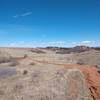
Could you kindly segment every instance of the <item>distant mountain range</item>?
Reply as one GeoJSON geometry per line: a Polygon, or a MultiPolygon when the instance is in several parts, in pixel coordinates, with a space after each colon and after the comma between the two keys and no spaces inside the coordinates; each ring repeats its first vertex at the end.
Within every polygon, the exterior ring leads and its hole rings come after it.
{"type": "Polygon", "coordinates": [[[92,49],[96,50],[100,50],[100,47],[95,47],[81,46],[77,46],[70,48],[56,47],[47,47],[45,48],[53,51],[54,51],[59,54],[59,53],[62,54],[75,53],[73,52],[80,53],[86,51],[92,50],[92,49]]]}

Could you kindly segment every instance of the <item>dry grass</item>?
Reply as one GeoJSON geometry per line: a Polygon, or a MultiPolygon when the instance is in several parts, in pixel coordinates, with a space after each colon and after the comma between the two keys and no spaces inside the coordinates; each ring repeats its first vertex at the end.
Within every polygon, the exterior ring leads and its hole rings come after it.
{"type": "Polygon", "coordinates": [[[23,71],[23,75],[25,75],[29,73],[27,72],[29,71],[25,70],[23,71]]]}
{"type": "Polygon", "coordinates": [[[29,64],[32,65],[32,66],[37,64],[33,62],[29,64]]]}
{"type": "Polygon", "coordinates": [[[79,59],[77,62],[77,64],[82,65],[84,65],[84,63],[82,59],[79,59]]]}
{"type": "Polygon", "coordinates": [[[27,58],[29,56],[26,54],[25,53],[24,58],[27,58]]]}
{"type": "Polygon", "coordinates": [[[15,60],[12,60],[9,65],[9,66],[13,67],[19,65],[19,62],[15,60]]]}
{"type": "Polygon", "coordinates": [[[43,54],[47,53],[43,51],[38,49],[31,49],[30,51],[34,53],[43,54]]]}
{"type": "Polygon", "coordinates": [[[4,57],[0,57],[0,65],[2,63],[6,63],[11,61],[11,59],[4,57]]]}
{"type": "Polygon", "coordinates": [[[2,63],[6,63],[10,62],[12,58],[11,55],[6,52],[0,51],[0,65],[2,63]]]}

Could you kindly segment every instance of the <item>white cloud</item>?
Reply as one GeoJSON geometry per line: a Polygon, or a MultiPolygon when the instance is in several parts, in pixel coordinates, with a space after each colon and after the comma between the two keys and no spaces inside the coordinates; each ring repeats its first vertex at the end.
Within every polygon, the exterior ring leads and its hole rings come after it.
{"type": "Polygon", "coordinates": [[[93,42],[94,41],[81,41],[82,44],[89,44],[93,42]]]}
{"type": "Polygon", "coordinates": [[[20,42],[9,43],[9,45],[7,46],[12,47],[41,47],[54,46],[62,47],[67,46],[65,41],[56,41],[52,42],[54,41],[48,42],[44,42],[40,41],[42,42],[36,41],[31,41],[27,42],[23,41],[18,41],[20,42]]]}
{"type": "Polygon", "coordinates": [[[85,40],[83,41],[78,42],[74,42],[71,44],[75,46],[78,45],[82,45],[91,46],[95,46],[96,44],[96,42],[94,41],[85,40]]]}
{"type": "Polygon", "coordinates": [[[63,47],[67,45],[66,42],[67,41],[53,41],[45,43],[45,46],[54,46],[63,47]]]}
{"type": "Polygon", "coordinates": [[[25,12],[27,13],[19,14],[11,17],[16,18],[28,16],[32,14],[31,10],[30,12],[25,12]]]}
{"type": "Polygon", "coordinates": [[[54,42],[49,42],[49,44],[54,45],[63,45],[67,42],[63,41],[52,41],[54,42]]]}
{"type": "Polygon", "coordinates": [[[27,16],[28,16],[32,14],[32,12],[27,12],[19,16],[24,16],[22,17],[27,16]]]}
{"type": "Polygon", "coordinates": [[[3,46],[8,47],[30,47],[28,48],[35,47],[44,47],[51,46],[64,47],[71,47],[79,45],[84,45],[93,47],[91,46],[100,46],[100,43],[93,41],[88,41],[74,42],[60,41],[47,41],[49,42],[41,41],[19,41],[17,42],[13,42],[8,44],[4,44],[3,46]]]}
{"type": "Polygon", "coordinates": [[[34,47],[34,42],[30,42],[20,41],[19,42],[9,43],[9,45],[7,46],[12,47],[34,47]]]}
{"type": "Polygon", "coordinates": [[[85,41],[81,41],[80,44],[86,45],[90,46],[95,44],[95,41],[91,41],[87,40],[85,41]]]}

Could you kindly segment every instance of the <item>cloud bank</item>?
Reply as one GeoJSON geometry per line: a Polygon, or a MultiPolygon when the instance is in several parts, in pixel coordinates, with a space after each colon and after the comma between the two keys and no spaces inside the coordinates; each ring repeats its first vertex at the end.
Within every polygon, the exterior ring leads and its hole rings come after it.
{"type": "Polygon", "coordinates": [[[98,43],[94,41],[87,41],[75,42],[61,41],[50,41],[46,42],[40,41],[17,41],[19,42],[14,42],[7,44],[3,45],[6,47],[30,47],[28,48],[37,47],[44,47],[51,46],[64,47],[71,47],[83,45],[90,46],[97,46],[98,45],[99,47],[99,43],[98,43]]]}
{"type": "Polygon", "coordinates": [[[82,45],[91,46],[95,46],[97,44],[96,41],[84,40],[85,41],[75,42],[71,43],[74,45],[82,45]]]}
{"type": "Polygon", "coordinates": [[[49,42],[45,42],[31,41],[27,42],[23,41],[18,41],[20,42],[16,42],[10,43],[7,45],[10,47],[41,47],[54,46],[63,47],[67,44],[66,43],[65,41],[55,41],[49,42]]]}

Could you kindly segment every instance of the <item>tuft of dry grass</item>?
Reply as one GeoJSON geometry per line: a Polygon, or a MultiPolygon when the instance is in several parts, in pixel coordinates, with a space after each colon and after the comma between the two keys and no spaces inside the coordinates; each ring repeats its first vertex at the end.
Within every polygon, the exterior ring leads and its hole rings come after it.
{"type": "Polygon", "coordinates": [[[25,75],[29,73],[27,72],[29,71],[25,70],[23,71],[23,75],[25,75]]]}
{"type": "Polygon", "coordinates": [[[0,90],[0,94],[1,96],[5,94],[3,90],[0,90]]]}
{"type": "Polygon", "coordinates": [[[29,56],[26,54],[25,53],[24,58],[27,58],[29,56]]]}
{"type": "Polygon", "coordinates": [[[30,65],[35,65],[37,63],[31,62],[30,65]]]}
{"type": "Polygon", "coordinates": [[[8,65],[12,67],[19,65],[19,62],[15,60],[12,60],[10,64],[8,65]]]}
{"type": "Polygon", "coordinates": [[[84,61],[83,63],[82,59],[79,59],[77,62],[77,64],[82,65],[84,65],[84,61]]]}
{"type": "Polygon", "coordinates": [[[12,57],[6,52],[0,51],[0,64],[3,63],[5,63],[10,62],[12,57]]]}
{"type": "Polygon", "coordinates": [[[11,61],[11,58],[4,57],[0,57],[0,64],[3,63],[7,63],[11,61]]]}
{"type": "Polygon", "coordinates": [[[34,53],[43,54],[47,53],[43,51],[38,49],[31,49],[30,51],[34,53]]]}

